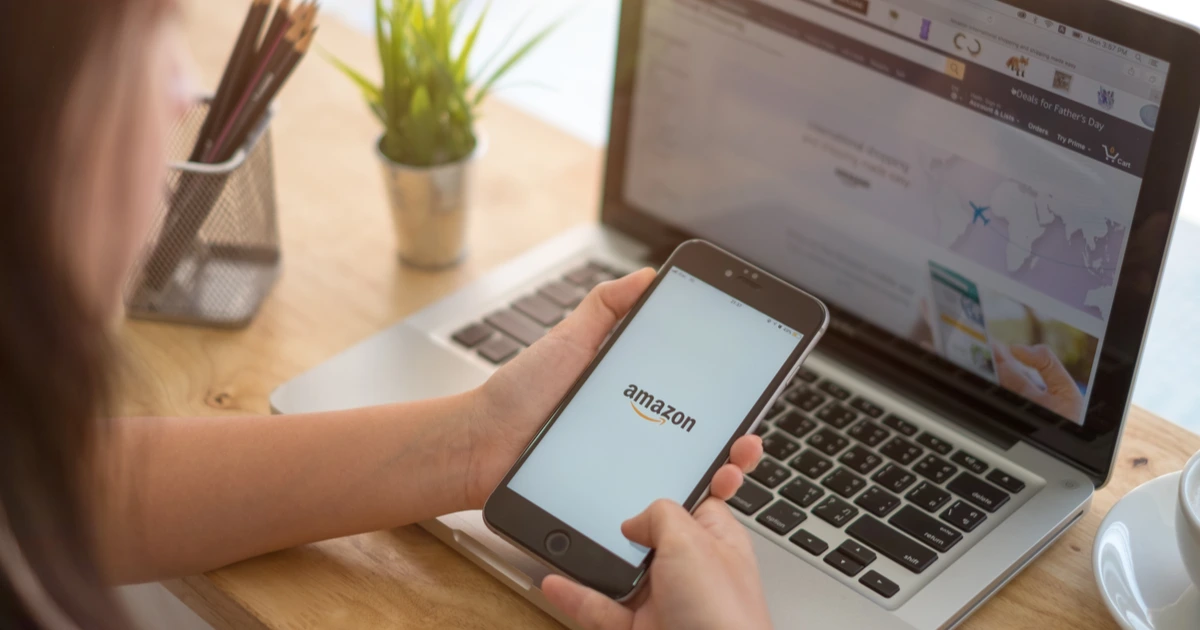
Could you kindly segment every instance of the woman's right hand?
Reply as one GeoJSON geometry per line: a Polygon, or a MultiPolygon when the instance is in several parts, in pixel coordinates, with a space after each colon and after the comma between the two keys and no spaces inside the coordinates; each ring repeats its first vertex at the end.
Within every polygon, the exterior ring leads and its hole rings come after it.
{"type": "Polygon", "coordinates": [[[655,556],[649,570],[649,581],[630,605],[623,605],[598,592],[558,575],[551,575],[543,581],[542,588],[549,601],[587,630],[728,629],[764,630],[771,628],[756,562],[747,530],[735,519],[727,506],[717,498],[708,498],[692,515],[676,503],[666,500],[657,501],[641,514],[625,522],[621,530],[630,541],[655,549],[655,556]]]}

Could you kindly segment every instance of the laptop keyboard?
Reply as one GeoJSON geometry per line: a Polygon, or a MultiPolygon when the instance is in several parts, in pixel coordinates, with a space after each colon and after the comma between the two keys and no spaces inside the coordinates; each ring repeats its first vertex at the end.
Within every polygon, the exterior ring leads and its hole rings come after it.
{"type": "Polygon", "coordinates": [[[512,359],[522,350],[535,342],[571,312],[591,289],[602,282],[622,276],[623,272],[598,262],[591,261],[540,287],[534,292],[517,299],[507,307],[489,314],[480,322],[471,323],[452,334],[453,341],[463,348],[474,351],[491,364],[500,365],[512,359]]]}
{"type": "MultiPolygon", "coordinates": [[[[905,571],[917,576],[940,571],[950,561],[945,554],[957,555],[985,533],[978,528],[1003,516],[995,513],[1026,488],[1023,481],[939,435],[935,435],[835,381],[803,366],[783,396],[774,404],[755,432],[763,438],[764,458],[728,504],[788,550],[831,573],[844,576],[886,601],[905,599],[919,588],[901,575],[905,571]]],[[[452,342],[496,366],[512,359],[570,313],[597,284],[623,275],[622,270],[591,260],[511,302],[507,306],[453,332],[452,342]]]]}
{"type": "Polygon", "coordinates": [[[887,601],[901,593],[897,572],[907,571],[918,575],[947,563],[942,556],[982,536],[973,533],[1026,486],[1022,481],[966,450],[957,448],[950,440],[926,431],[840,384],[803,366],[788,390],[755,430],[763,439],[765,456],[728,505],[765,528],[801,557],[818,558],[827,570],[843,574],[887,601]],[[804,527],[806,521],[823,523],[824,537],[804,527]],[[880,557],[892,561],[886,567],[880,557]]]}

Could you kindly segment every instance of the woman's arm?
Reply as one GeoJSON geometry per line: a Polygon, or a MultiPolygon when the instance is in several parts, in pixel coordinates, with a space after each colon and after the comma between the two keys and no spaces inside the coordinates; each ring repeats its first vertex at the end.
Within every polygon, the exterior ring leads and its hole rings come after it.
{"type": "Polygon", "coordinates": [[[403,525],[472,507],[468,493],[469,444],[466,429],[478,394],[474,392],[448,398],[349,411],[290,416],[230,417],[184,419],[144,418],[116,420],[108,453],[112,463],[101,526],[101,545],[112,580],[122,584],[196,573],[267,552],[327,538],[403,525]]]}
{"type": "Polygon", "coordinates": [[[271,551],[323,539],[409,524],[445,513],[479,507],[593,357],[607,335],[652,281],[655,272],[647,270],[596,287],[564,321],[494,374],[483,387],[455,397],[351,411],[293,416],[179,419],[127,419],[115,421],[111,447],[104,452],[109,472],[101,481],[100,547],[114,582],[134,582],[195,573],[271,551]]]}
{"type": "MultiPolygon", "coordinates": [[[[495,373],[486,384],[470,392],[449,398],[341,412],[292,416],[182,419],[128,419],[116,421],[109,475],[104,479],[101,545],[112,580],[119,582],[147,581],[208,570],[263,553],[323,539],[409,524],[449,512],[479,508],[593,357],[605,338],[652,281],[655,272],[646,270],[597,286],[562,323],[495,373]]],[[[712,483],[714,495],[729,497],[741,483],[741,468],[751,468],[763,452],[760,439],[749,435],[735,444],[733,463],[718,472],[712,483]]]]}

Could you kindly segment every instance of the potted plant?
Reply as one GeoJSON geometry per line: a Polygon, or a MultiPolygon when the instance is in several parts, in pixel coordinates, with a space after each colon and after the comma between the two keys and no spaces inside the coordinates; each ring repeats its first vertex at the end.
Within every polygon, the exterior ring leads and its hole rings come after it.
{"type": "Polygon", "coordinates": [[[487,14],[486,8],[465,33],[461,32],[461,0],[376,0],[376,35],[382,70],[382,82],[377,84],[333,56],[329,60],[360,88],[371,110],[385,127],[376,145],[392,209],[401,261],[418,267],[438,268],[456,264],[465,253],[467,199],[473,164],[484,153],[486,146],[476,126],[478,111],[496,83],[553,31],[554,24],[535,34],[492,68],[488,62],[478,74],[471,74],[470,59],[487,14]]]}

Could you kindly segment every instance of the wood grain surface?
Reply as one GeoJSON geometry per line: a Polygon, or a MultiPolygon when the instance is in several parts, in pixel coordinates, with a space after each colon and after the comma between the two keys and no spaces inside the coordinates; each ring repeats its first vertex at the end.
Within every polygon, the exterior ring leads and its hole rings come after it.
{"type": "MultiPolygon", "coordinates": [[[[415,271],[398,264],[379,168],[371,149],[379,131],[353,87],[316,54],[299,69],[280,101],[274,131],[284,264],[282,279],[252,325],[243,331],[225,332],[148,323],[127,323],[121,329],[127,360],[121,399],[123,413],[150,415],[210,415],[228,413],[269,413],[268,393],[286,380],[445,295],[534,244],[597,215],[602,152],[503,104],[491,102],[482,121],[491,148],[481,163],[472,208],[469,256],[461,267],[438,273],[415,271]]],[[[323,542],[272,554],[205,574],[167,582],[168,588],[217,629],[530,628],[558,627],[557,623],[416,526],[323,542]]],[[[1114,628],[1092,578],[1091,545],[1099,521],[1116,500],[1138,484],[1178,468],[1200,445],[1200,437],[1138,409],[1130,417],[1113,482],[1097,495],[1090,514],[963,625],[967,628],[1114,628]]],[[[205,85],[215,85],[247,5],[239,0],[187,1],[187,35],[205,85]]],[[[361,68],[376,69],[370,38],[324,17],[319,44],[361,68]]]]}

